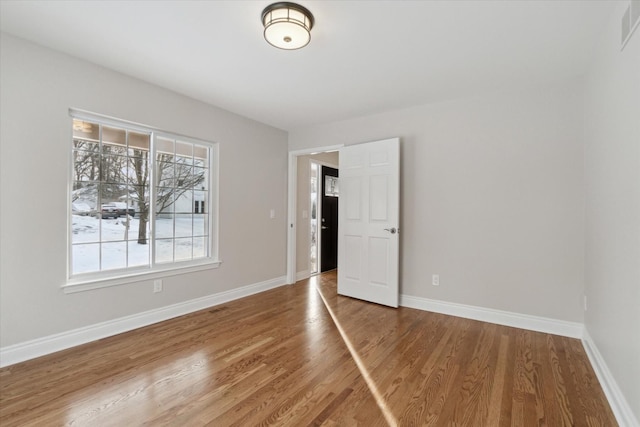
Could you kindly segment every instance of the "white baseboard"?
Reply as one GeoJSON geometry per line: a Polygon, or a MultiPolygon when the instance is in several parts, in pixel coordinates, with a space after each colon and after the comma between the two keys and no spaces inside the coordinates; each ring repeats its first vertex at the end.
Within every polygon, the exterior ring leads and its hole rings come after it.
{"type": "Polygon", "coordinates": [[[0,348],[0,367],[8,366],[17,363],[114,335],[173,318],[220,304],[255,294],[284,285],[287,277],[283,276],[269,280],[218,293],[168,306],[100,323],[45,337],[5,347],[0,348]]]}
{"type": "Polygon", "coordinates": [[[296,274],[296,281],[304,280],[309,278],[310,276],[310,272],[309,270],[305,270],[303,271],[298,271],[296,274]]]}
{"type": "Polygon", "coordinates": [[[622,427],[636,427],[640,426],[638,420],[633,413],[627,401],[619,388],[606,363],[599,351],[595,343],[590,336],[586,328],[585,328],[582,340],[585,350],[602,388],[607,398],[618,423],[622,427]]]}
{"type": "Polygon", "coordinates": [[[400,305],[405,307],[412,308],[444,314],[524,329],[581,339],[583,336],[583,323],[565,321],[487,308],[441,301],[406,295],[400,295],[400,305]]]}

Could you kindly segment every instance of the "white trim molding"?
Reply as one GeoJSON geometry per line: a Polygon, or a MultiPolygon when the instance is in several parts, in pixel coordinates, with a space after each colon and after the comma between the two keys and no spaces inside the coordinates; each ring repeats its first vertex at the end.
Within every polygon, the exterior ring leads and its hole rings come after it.
{"type": "Polygon", "coordinates": [[[208,260],[204,262],[193,263],[180,267],[171,266],[165,270],[159,269],[152,271],[144,271],[136,273],[128,273],[125,275],[111,278],[107,277],[100,279],[68,281],[62,288],[65,293],[74,293],[114,286],[137,282],[164,278],[194,272],[218,268],[222,263],[222,261],[210,261],[208,260]]]}
{"type": "Polygon", "coordinates": [[[585,327],[582,342],[588,357],[619,425],[623,427],[636,427],[640,425],[627,401],[619,388],[606,363],[588,332],[585,327]]]}
{"type": "Polygon", "coordinates": [[[400,305],[404,307],[412,308],[476,320],[513,327],[581,339],[583,336],[583,323],[565,321],[523,314],[475,306],[453,303],[406,295],[400,295],[400,305]]]}
{"type": "Polygon", "coordinates": [[[0,348],[0,367],[4,367],[97,340],[170,319],[268,290],[285,285],[286,276],[276,278],[199,298],[136,314],[68,331],[5,347],[0,348]]]}

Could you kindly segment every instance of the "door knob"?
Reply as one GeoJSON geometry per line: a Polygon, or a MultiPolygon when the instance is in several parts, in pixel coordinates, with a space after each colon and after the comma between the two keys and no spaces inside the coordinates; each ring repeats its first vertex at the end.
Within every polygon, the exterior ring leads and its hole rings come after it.
{"type": "Polygon", "coordinates": [[[390,232],[391,234],[395,234],[398,230],[394,227],[393,227],[389,229],[383,229],[386,231],[390,232]]]}
{"type": "Polygon", "coordinates": [[[330,227],[325,226],[321,226],[321,229],[325,230],[323,229],[327,229],[330,227]]]}

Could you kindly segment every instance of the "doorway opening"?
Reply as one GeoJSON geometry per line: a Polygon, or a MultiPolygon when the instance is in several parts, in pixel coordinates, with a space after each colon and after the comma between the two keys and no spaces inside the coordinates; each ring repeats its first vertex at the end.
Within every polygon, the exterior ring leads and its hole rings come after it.
{"type": "MultiPolygon", "coordinates": [[[[327,166],[338,170],[338,151],[343,145],[336,145],[289,152],[288,201],[287,270],[287,283],[292,284],[299,280],[305,279],[322,271],[322,204],[323,185],[322,168],[327,166]]],[[[334,251],[337,253],[337,236],[334,251]]],[[[337,190],[335,179],[332,187],[337,190]]]]}
{"type": "Polygon", "coordinates": [[[319,205],[320,201],[318,196],[319,192],[320,172],[321,168],[318,163],[312,160],[310,166],[310,233],[310,246],[309,250],[310,262],[310,274],[313,275],[319,273],[319,250],[320,243],[319,236],[320,232],[318,219],[319,205]]]}

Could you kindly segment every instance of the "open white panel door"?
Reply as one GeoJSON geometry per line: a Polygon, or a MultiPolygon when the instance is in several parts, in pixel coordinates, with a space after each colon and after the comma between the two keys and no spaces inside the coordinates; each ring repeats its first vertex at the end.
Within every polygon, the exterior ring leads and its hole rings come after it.
{"type": "Polygon", "coordinates": [[[342,147],[339,153],[340,188],[339,205],[338,268],[338,294],[394,307],[398,306],[399,290],[399,138],[342,147]]]}

